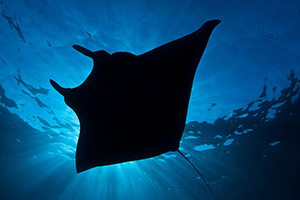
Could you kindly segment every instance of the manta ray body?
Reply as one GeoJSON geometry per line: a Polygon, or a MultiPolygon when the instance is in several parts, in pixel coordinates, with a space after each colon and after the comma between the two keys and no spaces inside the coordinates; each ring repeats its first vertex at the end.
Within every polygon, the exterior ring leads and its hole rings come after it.
{"type": "Polygon", "coordinates": [[[76,50],[93,59],[94,65],[90,74],[82,84],[75,88],[63,88],[50,78],[50,83],[65,99],[65,103],[74,110],[80,120],[80,133],[77,146],[76,157],[76,168],[78,173],[97,166],[102,166],[153,157],[171,151],[178,151],[180,140],[183,134],[192,85],[195,73],[212,31],[221,21],[213,20],[205,23],[196,31],[188,35],[158,47],[148,52],[137,56],[126,52],[118,52],[110,54],[103,50],[93,52],[78,45],[73,46],[76,50]]]}

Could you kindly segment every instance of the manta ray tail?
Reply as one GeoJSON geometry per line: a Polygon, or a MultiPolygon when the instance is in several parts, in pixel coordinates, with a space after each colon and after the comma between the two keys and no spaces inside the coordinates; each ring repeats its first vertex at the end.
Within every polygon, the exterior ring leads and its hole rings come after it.
{"type": "Polygon", "coordinates": [[[186,158],[180,150],[177,150],[179,153],[181,155],[189,162],[198,173],[205,183],[208,188],[212,194],[213,194],[213,193],[210,187],[202,175],[198,170],[192,163],[188,158],[186,158]]]}

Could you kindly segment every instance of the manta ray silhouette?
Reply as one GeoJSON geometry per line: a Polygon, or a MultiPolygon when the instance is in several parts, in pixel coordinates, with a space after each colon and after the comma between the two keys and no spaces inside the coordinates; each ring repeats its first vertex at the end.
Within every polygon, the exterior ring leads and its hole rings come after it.
{"type": "MultiPolygon", "coordinates": [[[[196,31],[186,36],[170,42],[138,56],[125,52],[116,52],[111,55],[103,50],[93,52],[75,44],[73,48],[85,55],[92,58],[94,62],[92,71],[86,80],[79,86],[75,88],[63,88],[50,79],[51,84],[65,99],[65,103],[74,110],[80,120],[80,133],[77,146],[76,157],[76,168],[78,173],[97,166],[101,166],[142,159],[156,156],[171,151],[177,151],[184,157],[179,150],[179,143],[183,133],[194,75],[213,29],[219,24],[221,20],[213,20],[205,23],[196,31]]],[[[185,158],[195,168],[202,178],[201,174],[189,160],[185,158]]]]}

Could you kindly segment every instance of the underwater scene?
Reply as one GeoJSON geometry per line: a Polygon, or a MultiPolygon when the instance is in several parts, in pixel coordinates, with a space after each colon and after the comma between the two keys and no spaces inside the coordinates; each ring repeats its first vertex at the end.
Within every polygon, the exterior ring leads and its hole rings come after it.
{"type": "MultiPolygon", "coordinates": [[[[144,200],[185,200],[298,199],[300,194],[300,97],[300,0],[257,1],[185,0],[51,0],[0,0],[0,200],[23,199],[55,199],[144,200]],[[92,72],[94,62],[71,47],[75,44],[93,51],[105,50],[109,55],[118,52],[127,52],[136,55],[142,55],[158,47],[194,32],[209,20],[222,20],[211,34],[193,80],[186,117],[179,148],[180,153],[173,150],[154,157],[95,167],[77,174],[76,167],[76,150],[81,127],[77,115],[65,102],[63,97],[48,81],[52,79],[65,88],[75,88],[82,84],[92,72]]],[[[112,100],[119,103],[116,107],[129,112],[115,113],[112,129],[122,129],[123,122],[132,121],[139,127],[139,116],[134,116],[127,105],[126,92],[122,92],[124,86],[117,78],[113,88],[111,94],[121,92],[120,98],[112,100]]],[[[126,140],[126,134],[115,134],[116,141],[123,140],[122,147],[134,145],[143,146],[126,140]]],[[[130,74],[125,66],[116,66],[111,77],[120,70],[125,74],[130,74]]],[[[164,114],[166,125],[170,121],[173,111],[164,114]]],[[[173,127],[161,127],[162,139],[165,133],[173,127]]],[[[81,49],[85,55],[90,52],[81,49]]],[[[138,80],[144,79],[142,73],[138,80]]],[[[146,92],[147,88],[139,87],[146,92]]]]}

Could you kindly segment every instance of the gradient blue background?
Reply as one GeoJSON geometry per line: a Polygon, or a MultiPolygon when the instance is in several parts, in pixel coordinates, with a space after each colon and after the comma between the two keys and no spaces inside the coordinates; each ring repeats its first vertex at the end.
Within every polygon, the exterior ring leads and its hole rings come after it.
{"type": "MultiPolygon", "coordinates": [[[[92,50],[105,50],[110,53],[124,51],[139,55],[163,44],[195,31],[207,20],[218,19],[222,21],[212,34],[195,76],[186,123],[192,127],[191,122],[214,124],[215,120],[222,117],[228,119],[235,115],[234,109],[247,108],[249,102],[259,99],[269,101],[280,97],[283,89],[290,86],[292,81],[287,79],[293,69],[296,78],[300,76],[300,2],[296,0],[259,1],[181,0],[126,0],[65,0],[61,1],[29,0],[2,0],[0,6],[0,121],[0,199],[207,199],[265,199],[269,197],[281,199],[286,194],[296,195],[296,191],[289,186],[298,184],[289,180],[274,182],[268,177],[284,176],[292,168],[299,165],[299,153],[288,154],[294,149],[286,149],[290,145],[279,138],[272,137],[272,131],[263,133],[247,131],[243,133],[233,132],[225,137],[221,132],[210,135],[214,139],[222,138],[222,142],[216,145],[199,132],[186,129],[181,144],[183,152],[196,165],[208,182],[215,194],[211,195],[208,189],[191,166],[176,153],[171,152],[154,158],[93,169],[76,175],[74,159],[79,130],[79,122],[74,112],[64,104],[63,98],[50,86],[49,79],[53,79],[64,87],[75,87],[81,84],[92,70],[92,60],[75,51],[71,45],[77,44],[92,50]],[[258,134],[263,134],[264,152],[256,149],[258,134]],[[263,170],[276,165],[284,162],[284,166],[266,174],[263,170]],[[281,160],[286,155],[293,155],[295,162],[287,163],[281,160]],[[260,98],[265,84],[267,95],[260,98]],[[258,165],[250,164],[261,158],[258,165]],[[247,135],[240,140],[239,135],[247,135]],[[269,155],[272,159],[265,162],[269,155]]],[[[299,83],[294,88],[293,102],[297,102],[299,83]]],[[[274,118],[276,106],[270,110],[266,121],[274,118]]],[[[252,110],[260,108],[256,103],[252,110]]],[[[239,118],[248,117],[242,114],[239,118]]]]}

